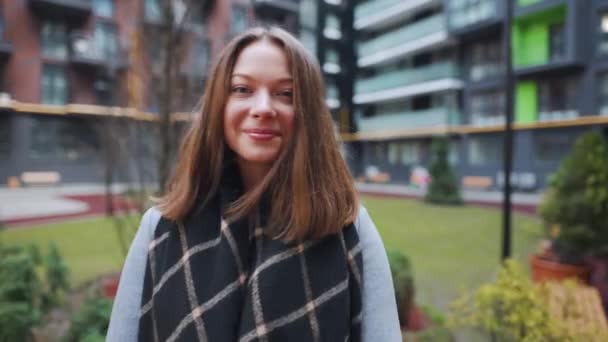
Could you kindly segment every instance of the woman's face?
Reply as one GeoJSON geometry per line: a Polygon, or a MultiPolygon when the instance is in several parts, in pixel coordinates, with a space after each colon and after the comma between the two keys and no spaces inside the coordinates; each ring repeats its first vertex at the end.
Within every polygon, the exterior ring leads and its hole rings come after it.
{"type": "Polygon", "coordinates": [[[224,136],[227,144],[236,154],[241,167],[270,167],[277,158],[282,147],[288,142],[292,132],[294,117],[293,94],[293,80],[288,65],[286,57],[282,49],[265,40],[261,40],[251,44],[244,49],[238,57],[231,77],[230,92],[224,112],[224,136]]]}

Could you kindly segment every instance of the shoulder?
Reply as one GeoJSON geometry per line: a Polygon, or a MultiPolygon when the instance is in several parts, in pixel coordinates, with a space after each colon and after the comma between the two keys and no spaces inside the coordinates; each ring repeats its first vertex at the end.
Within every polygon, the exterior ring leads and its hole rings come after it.
{"type": "Polygon", "coordinates": [[[150,207],[143,215],[141,221],[139,230],[139,234],[142,234],[148,237],[148,241],[152,240],[157,226],[159,222],[162,217],[162,213],[155,207],[150,207]]]}
{"type": "Polygon", "coordinates": [[[368,212],[362,204],[359,208],[357,219],[354,223],[356,228],[359,238],[363,245],[369,244],[370,243],[374,244],[380,241],[380,237],[376,228],[368,212]]]}

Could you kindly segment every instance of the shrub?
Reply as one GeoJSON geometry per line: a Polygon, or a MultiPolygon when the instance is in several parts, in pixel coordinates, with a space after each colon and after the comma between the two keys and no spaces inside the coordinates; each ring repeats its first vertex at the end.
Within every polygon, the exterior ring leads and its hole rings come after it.
{"type": "Polygon", "coordinates": [[[433,158],[430,166],[431,182],[425,198],[428,202],[440,204],[461,204],[462,200],[457,180],[448,161],[448,140],[444,137],[439,138],[435,138],[431,147],[431,153],[433,158]]]}
{"type": "Polygon", "coordinates": [[[81,308],[72,318],[70,330],[66,340],[70,342],[83,341],[102,341],[107,332],[112,308],[112,302],[106,298],[102,297],[98,292],[89,296],[81,308]]]}
{"type": "Polygon", "coordinates": [[[600,134],[591,132],[583,135],[577,140],[571,153],[565,157],[556,173],[552,177],[549,189],[543,200],[540,209],[541,215],[548,226],[555,226],[559,228],[553,246],[561,261],[573,263],[579,262],[582,257],[589,255],[608,256],[608,144],[600,134]]]}
{"type": "Polygon", "coordinates": [[[407,326],[407,318],[414,301],[414,282],[410,260],[407,256],[397,251],[392,250],[387,252],[389,261],[393,282],[398,310],[399,318],[401,326],[407,326]]]}
{"type": "Polygon", "coordinates": [[[549,342],[554,341],[569,341],[568,337],[560,323],[551,318],[545,297],[540,289],[533,284],[517,263],[509,260],[499,271],[497,277],[494,282],[483,285],[473,293],[466,294],[452,303],[448,322],[449,326],[466,326],[480,329],[489,335],[495,341],[549,342]]]}

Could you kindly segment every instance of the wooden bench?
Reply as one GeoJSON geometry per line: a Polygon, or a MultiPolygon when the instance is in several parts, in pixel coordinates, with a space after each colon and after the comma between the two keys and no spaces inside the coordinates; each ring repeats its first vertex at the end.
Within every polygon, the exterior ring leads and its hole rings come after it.
{"type": "Polygon", "coordinates": [[[581,336],[586,341],[593,342],[608,341],[608,326],[602,306],[602,302],[597,289],[586,285],[550,282],[545,284],[547,291],[550,316],[563,323],[566,330],[573,336],[581,336]]]}
{"type": "Polygon", "coordinates": [[[20,177],[23,184],[28,185],[51,185],[58,184],[61,179],[59,172],[55,171],[30,171],[26,172],[23,172],[20,177]]]}

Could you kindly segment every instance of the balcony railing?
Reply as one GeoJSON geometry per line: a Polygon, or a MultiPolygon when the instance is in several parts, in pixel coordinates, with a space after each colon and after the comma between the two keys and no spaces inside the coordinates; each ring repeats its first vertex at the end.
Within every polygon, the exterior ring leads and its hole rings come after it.
{"type": "Polygon", "coordinates": [[[458,78],[459,74],[457,66],[451,62],[442,62],[423,67],[398,71],[384,73],[373,77],[356,81],[355,86],[355,93],[360,94],[379,91],[399,87],[406,86],[422,82],[446,78],[458,78]]]}
{"type": "MultiPolygon", "coordinates": [[[[450,28],[455,29],[459,29],[487,20],[498,17],[499,15],[497,4],[497,0],[484,0],[465,9],[458,9],[451,7],[449,10],[449,20],[450,28]]],[[[454,1],[449,4],[455,3],[454,1]]]]}
{"type": "Polygon", "coordinates": [[[113,67],[118,68],[122,67],[125,62],[124,56],[117,49],[113,49],[109,47],[105,47],[97,41],[91,36],[76,31],[71,37],[70,46],[70,59],[73,63],[87,66],[98,67],[113,67]]]}
{"type": "Polygon", "coordinates": [[[358,44],[358,64],[363,67],[383,62],[387,62],[420,50],[426,47],[430,47],[447,41],[448,37],[446,31],[446,20],[443,14],[438,14],[389,32],[378,37],[358,44]]]}
{"type": "Polygon", "coordinates": [[[415,129],[418,128],[441,127],[460,124],[460,113],[456,110],[445,107],[438,107],[425,110],[396,112],[392,113],[385,113],[367,118],[358,118],[358,126],[360,132],[368,132],[409,128],[415,129]]]}
{"type": "Polygon", "coordinates": [[[415,12],[419,12],[423,10],[440,4],[442,0],[410,0],[406,1],[400,0],[369,0],[356,6],[355,11],[355,29],[377,28],[390,25],[399,20],[415,12]]]}

